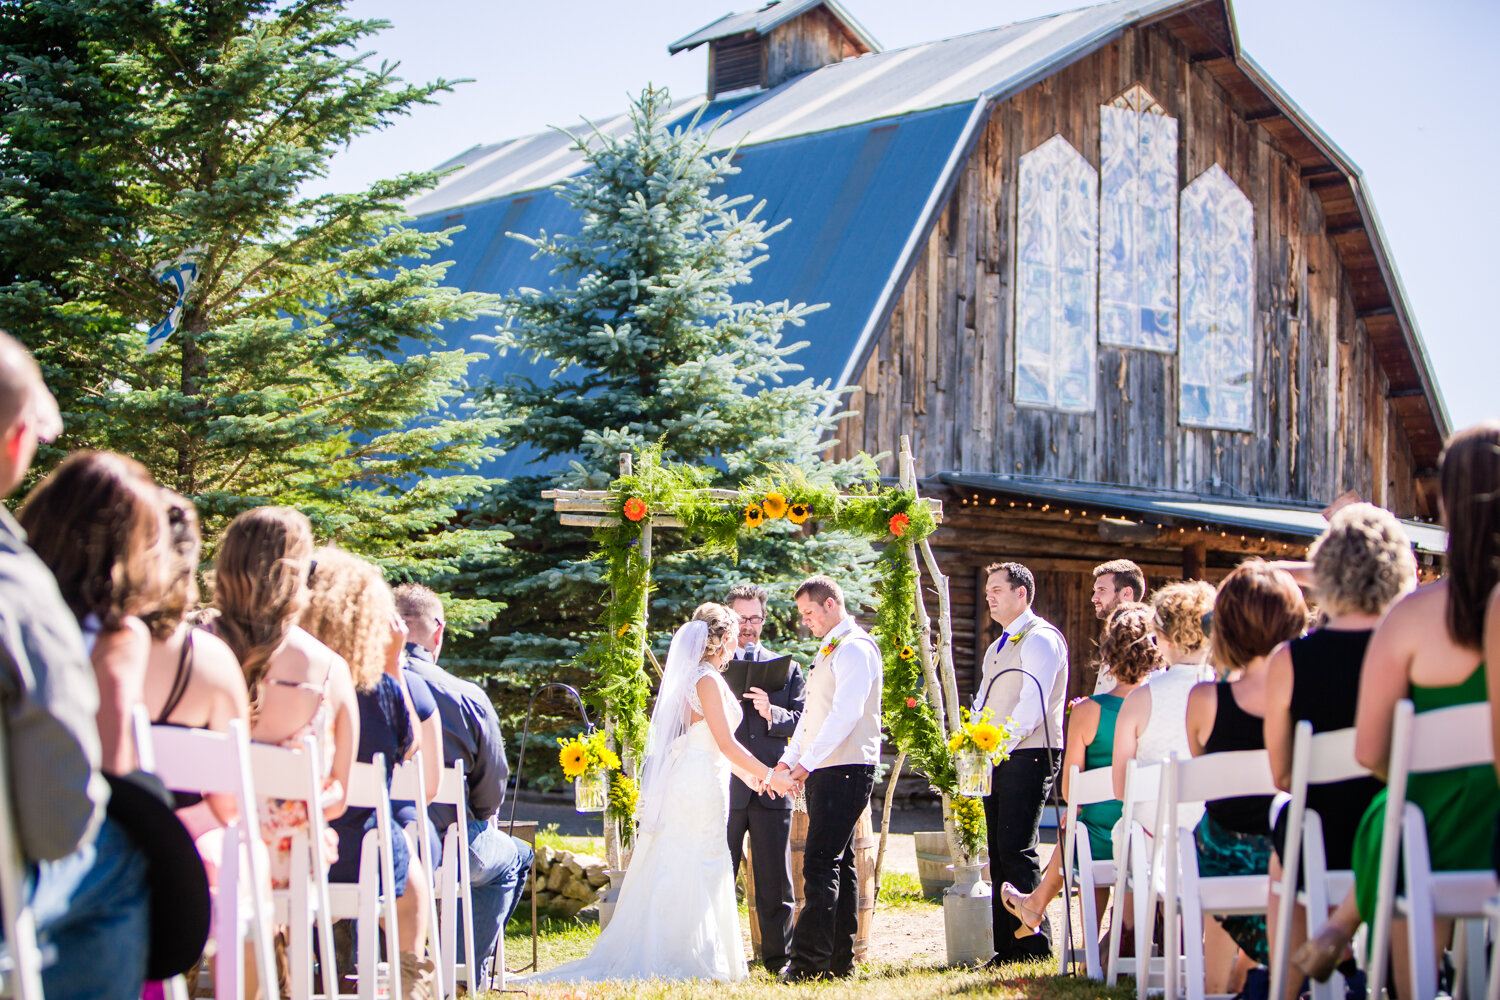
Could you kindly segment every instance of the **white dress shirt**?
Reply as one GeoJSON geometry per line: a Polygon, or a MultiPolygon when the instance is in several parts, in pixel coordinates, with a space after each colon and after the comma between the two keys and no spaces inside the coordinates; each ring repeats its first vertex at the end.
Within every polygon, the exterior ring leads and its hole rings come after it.
{"type": "MultiPolygon", "coordinates": [[[[1001,745],[1007,753],[1036,732],[1048,714],[1042,695],[1052,692],[1061,672],[1065,673],[1068,665],[1066,642],[1054,628],[1035,628],[1021,641],[1019,651],[1022,671],[1040,681],[1040,693],[1037,684],[1021,679],[1016,705],[1007,711],[1008,706],[993,703],[995,725],[1003,725],[1008,715],[1012,723],[1012,737],[1001,745]]],[[[1000,669],[994,655],[986,655],[984,672],[974,703],[975,715],[981,712],[1000,669]]],[[[1013,636],[1018,635],[1034,622],[1044,622],[1028,608],[1010,623],[993,649],[997,650],[1013,636]]],[[[1049,733],[1053,748],[1062,748],[1061,733],[1049,733]]]]}
{"type": "MultiPolygon", "coordinates": [[[[833,671],[835,687],[829,713],[816,733],[806,733],[806,724],[813,715],[807,711],[779,761],[791,768],[800,764],[809,773],[822,765],[834,750],[844,743],[868,714],[873,690],[877,691],[881,683],[883,668],[878,649],[867,633],[858,627],[852,617],[847,617],[823,636],[823,641],[841,640],[829,657],[814,662],[815,669],[826,667],[833,671]],[[843,641],[852,634],[861,641],[843,641]]],[[[877,739],[873,759],[866,759],[864,763],[878,763],[879,752],[877,739]]]]}

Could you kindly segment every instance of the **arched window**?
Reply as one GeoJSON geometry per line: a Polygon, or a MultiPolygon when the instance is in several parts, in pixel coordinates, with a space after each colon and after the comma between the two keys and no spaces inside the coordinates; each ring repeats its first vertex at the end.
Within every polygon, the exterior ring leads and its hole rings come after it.
{"type": "Polygon", "coordinates": [[[1175,351],[1177,331],[1177,152],[1177,124],[1139,84],[1101,108],[1100,171],[1099,343],[1164,352],[1175,351]]]}
{"type": "Polygon", "coordinates": [[[1179,422],[1184,425],[1247,431],[1253,429],[1252,398],[1255,334],[1253,322],[1255,289],[1253,205],[1217,163],[1197,177],[1180,195],[1180,293],[1179,422]]]}
{"type": "Polygon", "coordinates": [[[1014,363],[1014,399],[1017,404],[1092,412],[1095,405],[1097,290],[1098,177],[1095,170],[1075,148],[1058,134],[1019,158],[1016,270],[1016,329],[1014,363]]]}

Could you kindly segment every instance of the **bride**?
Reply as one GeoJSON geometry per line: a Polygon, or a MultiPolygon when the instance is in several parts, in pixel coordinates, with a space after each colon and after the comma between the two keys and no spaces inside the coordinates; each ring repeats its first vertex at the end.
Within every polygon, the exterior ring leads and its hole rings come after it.
{"type": "Polygon", "coordinates": [[[743,712],[720,673],[737,648],[738,617],[722,604],[703,604],[672,638],[658,699],[652,714],[649,749],[643,772],[636,846],[611,920],[587,957],[528,978],[525,982],[703,978],[729,982],[749,976],[738,922],[734,881],[726,837],[731,770],[758,792],[763,786],[767,768],[733,738],[743,712]]]}

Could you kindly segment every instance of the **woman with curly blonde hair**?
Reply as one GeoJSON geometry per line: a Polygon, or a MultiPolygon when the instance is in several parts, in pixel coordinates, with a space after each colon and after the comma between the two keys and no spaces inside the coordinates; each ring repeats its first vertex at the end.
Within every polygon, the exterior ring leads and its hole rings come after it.
{"type": "MultiPolygon", "coordinates": [[[[1265,741],[1277,787],[1290,790],[1294,733],[1298,721],[1310,721],[1315,734],[1354,727],[1363,661],[1375,627],[1389,605],[1416,586],[1417,569],[1410,542],[1399,521],[1388,511],[1363,502],[1341,508],[1308,551],[1313,587],[1325,620],[1307,635],[1280,646],[1270,657],[1266,684],[1265,741]]],[[[1374,777],[1308,787],[1306,807],[1317,812],[1322,822],[1328,868],[1346,871],[1351,865],[1354,837],[1360,818],[1382,786],[1374,777]]],[[[1284,809],[1273,826],[1274,851],[1269,872],[1273,884],[1281,880],[1280,854],[1285,850],[1286,814],[1284,809]]],[[[1289,951],[1294,953],[1307,938],[1304,909],[1294,906],[1289,951]]],[[[1268,910],[1268,937],[1274,941],[1278,911],[1274,897],[1268,910]]],[[[1300,973],[1294,971],[1289,986],[1300,992],[1300,973]]]]}
{"type": "MultiPolygon", "coordinates": [[[[424,749],[423,762],[429,794],[435,794],[444,759],[435,700],[425,682],[401,666],[407,628],[397,613],[392,594],[377,566],[330,545],[314,552],[309,599],[301,615],[301,625],[347,660],[355,683],[360,720],[357,760],[365,764],[383,754],[387,787],[396,765],[424,749]]],[[[397,895],[397,931],[402,955],[401,984],[404,998],[428,997],[434,965],[420,956],[427,934],[428,899],[432,885],[406,836],[403,818],[416,821],[426,830],[425,804],[394,816],[393,871],[397,895]]],[[[348,809],[330,824],[339,836],[338,859],[330,869],[331,882],[356,882],[364,834],[374,827],[373,809],[348,809]]]]}
{"type": "MultiPolygon", "coordinates": [[[[1138,602],[1118,605],[1107,617],[1099,649],[1103,665],[1116,680],[1116,686],[1105,693],[1077,700],[1070,711],[1061,787],[1062,799],[1067,800],[1072,769],[1075,765],[1082,771],[1111,766],[1119,711],[1126,698],[1165,664],[1153,628],[1154,615],[1150,606],[1138,602]]],[[[1046,908],[1063,887],[1062,850],[1055,850],[1037,888],[1029,894],[1022,893],[1007,881],[999,887],[1004,905],[1022,923],[1015,933],[1019,938],[1035,932],[1044,919],[1046,908]]],[[[1113,859],[1112,830],[1123,814],[1120,801],[1081,805],[1078,812],[1094,861],[1113,859]]],[[[1109,888],[1097,889],[1096,911],[1102,922],[1109,888]]]]}

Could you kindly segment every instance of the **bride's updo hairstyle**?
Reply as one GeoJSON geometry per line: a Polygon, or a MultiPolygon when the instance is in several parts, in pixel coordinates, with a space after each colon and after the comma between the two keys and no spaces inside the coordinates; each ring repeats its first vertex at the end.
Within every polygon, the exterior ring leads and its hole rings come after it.
{"type": "Polygon", "coordinates": [[[731,610],[722,604],[709,602],[701,605],[694,612],[692,620],[705,622],[709,628],[703,656],[705,662],[718,656],[725,645],[733,640],[737,633],[739,624],[738,616],[731,610]]]}

